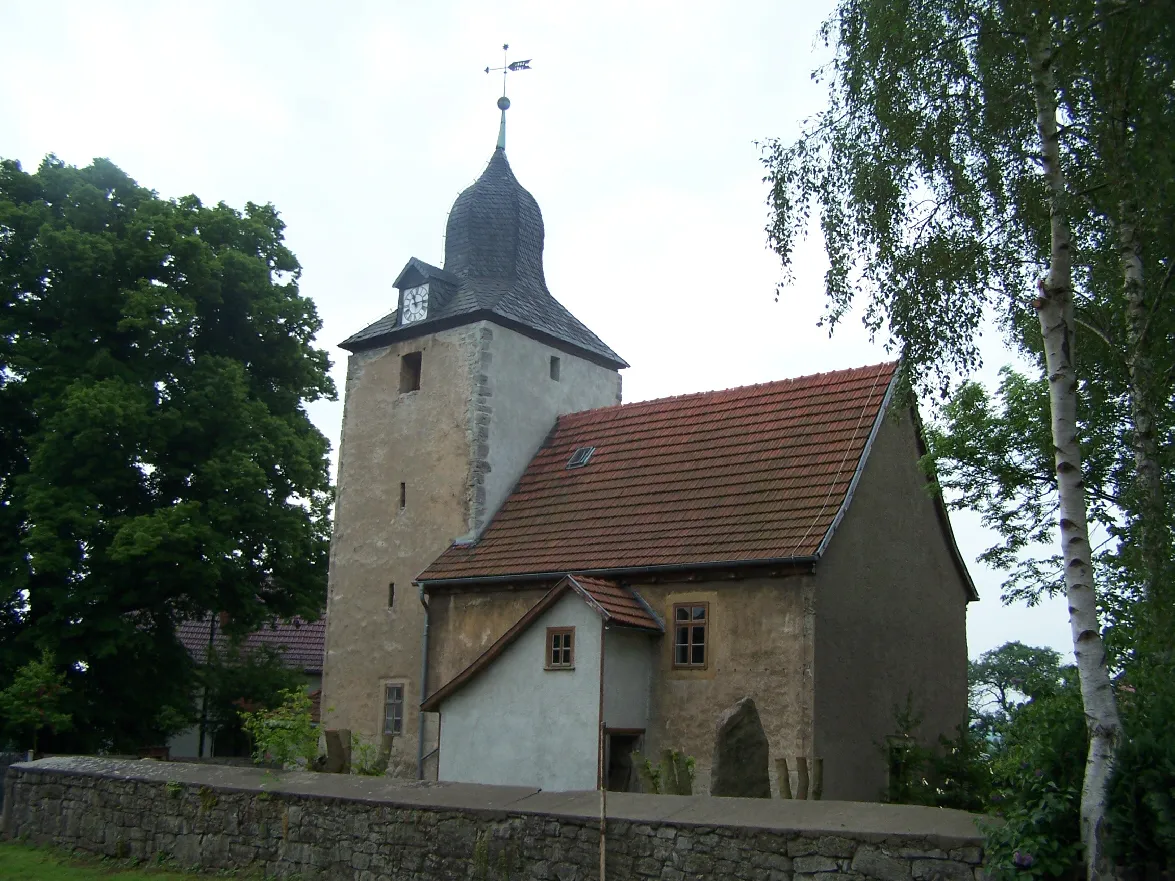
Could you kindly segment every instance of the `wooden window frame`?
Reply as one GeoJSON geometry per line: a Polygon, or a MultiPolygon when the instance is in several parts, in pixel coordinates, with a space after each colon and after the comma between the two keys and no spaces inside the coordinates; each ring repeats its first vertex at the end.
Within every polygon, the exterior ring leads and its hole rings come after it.
{"type": "MultiPolygon", "coordinates": [[[[671,648],[673,669],[682,670],[708,670],[711,652],[710,603],[706,601],[687,602],[673,603],[671,617],[672,637],[671,648]],[[703,660],[700,664],[689,661],[685,663],[679,663],[677,657],[678,642],[677,637],[678,622],[677,613],[679,608],[693,609],[701,606],[704,610],[704,617],[701,622],[703,630],[702,648],[703,652],[703,660]]],[[[697,626],[691,612],[691,616],[688,620],[687,649],[687,659],[692,658],[694,645],[693,630],[697,626]]]]}
{"type": "Polygon", "coordinates": [[[395,736],[403,735],[405,712],[407,704],[407,684],[402,681],[387,681],[382,684],[382,711],[380,728],[381,734],[391,734],[395,736]],[[399,689],[399,730],[394,730],[395,724],[393,714],[393,730],[388,731],[388,709],[394,703],[389,698],[389,691],[394,688],[399,689]]]}
{"type": "Polygon", "coordinates": [[[565,670],[573,670],[575,666],[575,627],[547,627],[546,632],[546,637],[544,645],[544,669],[552,671],[565,670]],[[568,653],[570,659],[565,663],[556,663],[552,661],[554,647],[553,640],[557,636],[567,635],[570,639],[570,645],[563,645],[560,650],[568,653]]]}

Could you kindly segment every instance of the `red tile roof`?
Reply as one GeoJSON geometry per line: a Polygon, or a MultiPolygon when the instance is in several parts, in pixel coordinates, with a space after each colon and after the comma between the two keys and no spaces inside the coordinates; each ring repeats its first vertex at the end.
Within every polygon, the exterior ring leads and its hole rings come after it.
{"type": "Polygon", "coordinates": [[[553,587],[505,633],[467,667],[426,699],[421,706],[425,711],[436,711],[446,699],[484,670],[538,618],[569,590],[579,595],[608,623],[645,630],[651,633],[661,633],[665,628],[635,591],[609,581],[577,575],[567,575],[553,587]]]}
{"type": "MultiPolygon", "coordinates": [[[[242,647],[246,650],[265,645],[281,651],[284,664],[287,668],[310,673],[322,673],[325,645],[326,622],[325,617],[310,623],[297,618],[289,622],[277,622],[265,625],[245,638],[242,647]]],[[[201,621],[189,621],[182,623],[178,629],[178,637],[197,664],[204,664],[209,640],[209,618],[201,621]]],[[[227,647],[228,641],[218,625],[214,638],[215,647],[221,652],[227,647]]]]}
{"type": "Polygon", "coordinates": [[[632,589],[604,579],[594,578],[576,574],[566,577],[567,584],[595,603],[603,613],[605,620],[619,625],[651,630],[659,632],[663,630],[663,626],[643,600],[632,589]]]}
{"type": "Polygon", "coordinates": [[[725,562],[811,558],[821,552],[844,504],[894,379],[896,362],[763,384],[597,409],[560,417],[548,441],[532,460],[516,488],[475,545],[452,545],[419,576],[423,582],[528,574],[601,571],[725,562]],[[596,448],[586,467],[567,470],[568,458],[578,447],[596,448]]]}

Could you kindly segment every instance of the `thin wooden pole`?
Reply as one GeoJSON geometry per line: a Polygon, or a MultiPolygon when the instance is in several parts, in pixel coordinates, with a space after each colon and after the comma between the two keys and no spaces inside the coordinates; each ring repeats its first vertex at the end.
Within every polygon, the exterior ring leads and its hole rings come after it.
{"type": "Polygon", "coordinates": [[[599,708],[598,713],[599,731],[598,754],[598,788],[600,792],[599,837],[599,881],[606,881],[606,772],[605,763],[606,721],[604,715],[604,690],[605,680],[604,671],[606,626],[602,625],[601,630],[599,660],[599,708]]]}

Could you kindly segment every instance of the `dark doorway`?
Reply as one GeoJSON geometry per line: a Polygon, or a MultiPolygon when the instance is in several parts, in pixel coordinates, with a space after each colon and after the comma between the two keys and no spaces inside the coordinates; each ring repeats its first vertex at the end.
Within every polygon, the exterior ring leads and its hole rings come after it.
{"type": "Polygon", "coordinates": [[[633,763],[633,752],[637,749],[642,732],[627,732],[623,733],[608,733],[607,738],[607,765],[606,790],[624,792],[637,790],[637,773],[633,763]]]}

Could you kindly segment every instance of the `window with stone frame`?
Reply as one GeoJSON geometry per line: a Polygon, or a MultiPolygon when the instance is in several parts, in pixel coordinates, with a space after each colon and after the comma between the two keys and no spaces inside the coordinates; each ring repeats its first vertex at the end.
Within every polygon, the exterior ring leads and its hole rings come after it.
{"type": "Polygon", "coordinates": [[[546,641],[546,661],[545,666],[547,670],[570,669],[574,668],[574,647],[575,627],[548,627],[546,641]]]}
{"type": "Polygon", "coordinates": [[[405,686],[401,683],[386,683],[384,694],[384,713],[383,734],[401,735],[403,728],[403,720],[405,697],[405,686]]]}
{"type": "Polygon", "coordinates": [[[679,668],[705,668],[707,664],[707,654],[709,611],[707,602],[674,604],[673,608],[674,646],[673,666],[679,668]]]}

